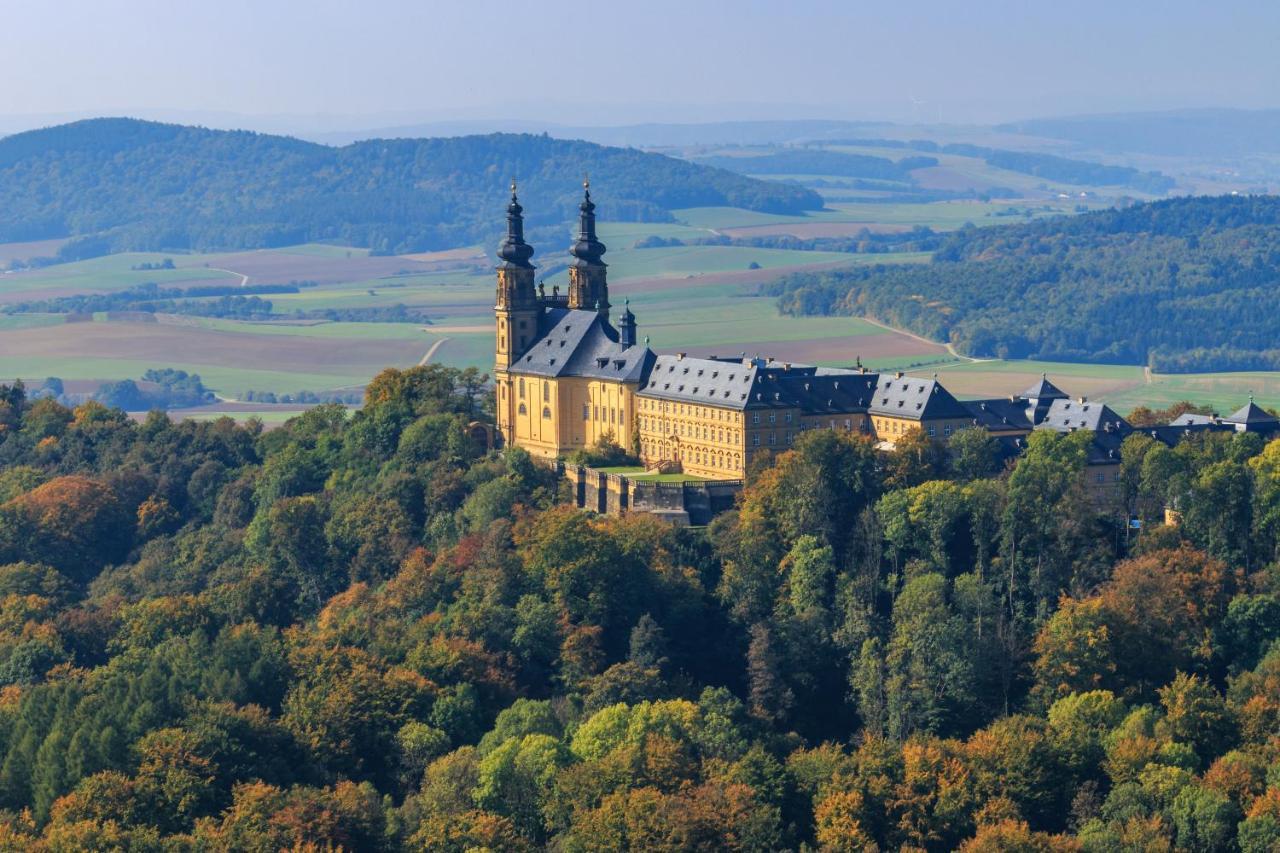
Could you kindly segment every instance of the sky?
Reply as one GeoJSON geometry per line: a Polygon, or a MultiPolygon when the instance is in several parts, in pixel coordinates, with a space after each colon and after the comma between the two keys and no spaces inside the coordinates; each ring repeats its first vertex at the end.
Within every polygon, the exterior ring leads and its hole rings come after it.
{"type": "Polygon", "coordinates": [[[1055,115],[1191,107],[1280,108],[1280,3],[1275,0],[916,0],[722,0],[642,1],[456,0],[4,0],[4,38],[0,53],[0,119],[10,127],[49,118],[97,115],[187,116],[211,124],[279,124],[332,129],[428,121],[505,119],[587,125],[763,119],[823,118],[976,124],[1055,115]]]}

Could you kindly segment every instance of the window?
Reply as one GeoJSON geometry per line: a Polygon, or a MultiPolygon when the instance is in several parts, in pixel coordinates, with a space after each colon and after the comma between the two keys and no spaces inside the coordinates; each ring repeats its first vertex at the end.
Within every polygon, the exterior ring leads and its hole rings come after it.
{"type": "Polygon", "coordinates": [[[518,395],[522,400],[525,395],[525,382],[523,377],[520,377],[518,385],[518,395]]]}
{"type": "Polygon", "coordinates": [[[844,419],[844,429],[847,431],[852,431],[852,423],[851,419],[844,419]]]}
{"type": "Polygon", "coordinates": [[[760,446],[760,434],[753,434],[752,438],[752,442],[753,446],[760,446]]]}
{"type": "Polygon", "coordinates": [[[776,433],[769,433],[769,442],[767,442],[771,445],[776,445],[777,441],[776,440],[776,433]]]}
{"type": "Polygon", "coordinates": [[[769,415],[769,424],[776,424],[777,420],[776,413],[771,412],[769,415]]]}
{"type": "Polygon", "coordinates": [[[551,411],[548,406],[543,408],[542,417],[546,419],[550,419],[551,415],[551,411]]]}
{"type": "Polygon", "coordinates": [[[929,425],[927,430],[928,436],[932,438],[936,436],[936,427],[933,425],[929,425]]]}
{"type": "Polygon", "coordinates": [[[944,436],[950,437],[952,433],[952,426],[949,424],[944,426],[944,436]]]}
{"type": "Polygon", "coordinates": [[[789,424],[792,422],[793,415],[790,411],[785,414],[785,422],[789,424]]]}
{"type": "Polygon", "coordinates": [[[526,407],[524,403],[520,403],[518,407],[518,413],[521,415],[525,415],[527,412],[526,407]]]}
{"type": "Polygon", "coordinates": [[[542,386],[543,392],[543,398],[544,402],[549,402],[550,390],[550,382],[544,382],[542,386]]]}
{"type": "Polygon", "coordinates": [[[585,421],[589,420],[590,411],[588,404],[583,404],[582,409],[582,419],[585,421]]]}
{"type": "Polygon", "coordinates": [[[1101,484],[1101,483],[1105,483],[1105,473],[1099,471],[1096,475],[1096,481],[1101,484]]]}
{"type": "Polygon", "coordinates": [[[760,414],[755,412],[752,416],[752,423],[757,425],[760,424],[760,414]]]}

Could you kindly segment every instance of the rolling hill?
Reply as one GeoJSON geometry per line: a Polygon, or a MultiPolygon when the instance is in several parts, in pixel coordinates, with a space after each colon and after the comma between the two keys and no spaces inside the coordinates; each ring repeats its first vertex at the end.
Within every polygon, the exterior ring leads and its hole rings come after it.
{"type": "Polygon", "coordinates": [[[656,154],[523,133],[428,139],[379,139],[332,147],[286,137],[121,119],[94,119],[10,136],[0,140],[0,242],[77,237],[62,250],[66,259],[130,250],[261,248],[316,241],[334,241],[396,253],[446,248],[486,240],[496,233],[509,179],[518,176],[531,234],[554,226],[557,238],[576,212],[583,172],[590,173],[599,187],[600,215],[614,220],[666,221],[674,208],[724,205],[771,213],[795,213],[823,206],[820,197],[808,189],[758,180],[656,154]]]}
{"type": "Polygon", "coordinates": [[[1162,372],[1280,369],[1280,196],[1219,197],[1186,197],[1010,226],[962,229],[947,238],[928,265],[868,267],[791,276],[769,287],[785,313],[868,315],[937,340],[949,341],[971,356],[1087,362],[1146,364],[1162,372]]]}

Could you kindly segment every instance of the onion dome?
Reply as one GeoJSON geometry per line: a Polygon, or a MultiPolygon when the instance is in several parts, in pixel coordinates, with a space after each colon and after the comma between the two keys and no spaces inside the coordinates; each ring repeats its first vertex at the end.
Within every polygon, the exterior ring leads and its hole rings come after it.
{"type": "Polygon", "coordinates": [[[570,249],[570,253],[576,260],[574,265],[603,265],[602,257],[607,247],[597,239],[595,227],[595,206],[589,194],[589,179],[583,179],[584,197],[580,207],[580,227],[577,239],[570,249]]]}
{"type": "Polygon", "coordinates": [[[517,199],[516,183],[513,179],[511,186],[511,202],[507,209],[507,235],[498,248],[497,255],[506,265],[525,268],[533,268],[530,259],[534,252],[533,247],[524,242],[522,208],[517,199]]]}

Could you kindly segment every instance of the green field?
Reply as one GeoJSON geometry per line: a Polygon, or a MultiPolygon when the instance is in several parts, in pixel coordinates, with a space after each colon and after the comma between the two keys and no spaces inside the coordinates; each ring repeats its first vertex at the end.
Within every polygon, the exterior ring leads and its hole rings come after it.
{"type": "MultiPolygon", "coordinates": [[[[154,325],[100,316],[92,324],[65,324],[61,315],[0,315],[0,379],[56,377],[84,382],[139,378],[148,368],[173,367],[200,374],[206,385],[232,401],[250,390],[280,394],[358,389],[382,367],[410,367],[429,355],[436,362],[487,369],[492,365],[492,262],[465,251],[399,258],[369,258],[367,250],[313,244],[266,251],[232,254],[129,253],[0,276],[0,303],[84,293],[108,293],[155,281],[158,285],[213,283],[238,285],[246,274],[252,283],[319,281],[294,293],[266,295],[279,319],[268,322],[195,318],[154,325]],[[297,321],[295,312],[389,307],[398,303],[427,312],[431,323],[297,321]],[[138,270],[133,267],[172,258],[177,270],[138,270]]],[[[847,234],[862,226],[956,228],[966,223],[997,224],[1021,217],[1070,211],[1076,204],[1039,198],[1021,201],[908,203],[834,202],[809,216],[778,216],[730,208],[695,208],[678,211],[675,223],[602,223],[615,313],[628,298],[643,336],[659,351],[775,357],[781,361],[934,374],[963,398],[1017,393],[1045,371],[1067,392],[1108,402],[1123,412],[1143,403],[1157,408],[1185,398],[1227,411],[1238,407],[1251,391],[1262,405],[1280,406],[1280,374],[1250,373],[1147,377],[1138,366],[961,360],[935,345],[854,318],[778,316],[772,299],[756,295],[760,284],[788,271],[865,263],[926,262],[928,255],[900,253],[870,255],[709,245],[684,245],[637,249],[634,244],[651,236],[689,241],[712,237],[723,229],[804,225],[847,234]]],[[[544,270],[563,264],[564,245],[540,246],[534,261],[544,270]]],[[[546,279],[547,288],[564,284],[568,275],[562,269],[546,279]]],[[[264,422],[289,417],[283,411],[265,411],[264,422]]]]}

